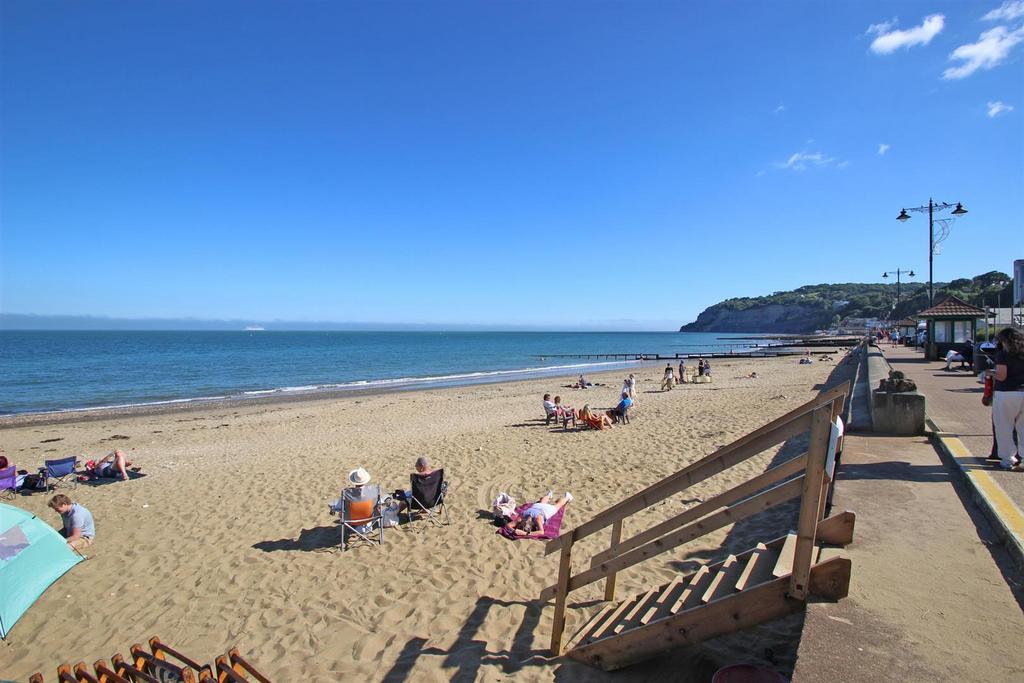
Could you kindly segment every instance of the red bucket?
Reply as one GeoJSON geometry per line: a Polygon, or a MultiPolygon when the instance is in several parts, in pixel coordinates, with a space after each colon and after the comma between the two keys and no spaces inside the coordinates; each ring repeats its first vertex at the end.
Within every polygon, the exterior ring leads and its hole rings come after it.
{"type": "Polygon", "coordinates": [[[711,683],[789,683],[789,680],[774,670],[750,664],[737,664],[727,666],[717,671],[711,679],[711,683]]]}

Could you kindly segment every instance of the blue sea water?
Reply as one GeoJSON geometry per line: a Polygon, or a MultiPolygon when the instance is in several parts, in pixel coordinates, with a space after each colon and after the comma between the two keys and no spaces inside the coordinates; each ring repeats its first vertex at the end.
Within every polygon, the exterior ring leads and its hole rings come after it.
{"type": "Polygon", "coordinates": [[[629,366],[630,362],[611,362],[594,359],[553,357],[560,354],[659,353],[664,355],[739,350],[744,341],[727,339],[751,335],[689,333],[447,332],[119,331],[0,331],[0,414],[28,413],[307,392],[465,384],[548,375],[573,375],[580,372],[629,366]]]}

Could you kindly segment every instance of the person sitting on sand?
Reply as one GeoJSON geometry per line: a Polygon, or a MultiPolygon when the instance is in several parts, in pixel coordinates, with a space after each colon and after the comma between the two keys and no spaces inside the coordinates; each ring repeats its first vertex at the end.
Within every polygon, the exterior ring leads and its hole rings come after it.
{"type": "Polygon", "coordinates": [[[553,504],[549,502],[554,493],[549,491],[545,496],[525,510],[518,520],[510,521],[505,526],[513,535],[525,537],[535,533],[543,533],[546,522],[573,499],[572,494],[567,491],[564,496],[553,504]]]}
{"type": "Polygon", "coordinates": [[[629,397],[627,393],[624,392],[618,405],[614,408],[606,412],[606,415],[611,419],[613,423],[617,423],[621,418],[625,416],[627,410],[632,406],[633,402],[629,397]]]}
{"type": "Polygon", "coordinates": [[[95,525],[92,514],[82,505],[75,503],[67,496],[63,494],[59,494],[52,497],[47,505],[62,517],[63,526],[60,532],[70,547],[79,551],[91,545],[95,536],[95,525]]]}
{"type": "Polygon", "coordinates": [[[115,450],[94,464],[92,472],[95,477],[104,478],[120,478],[126,482],[128,479],[127,467],[131,466],[132,462],[127,460],[123,452],[119,450],[115,450]]]}
{"type": "Polygon", "coordinates": [[[579,419],[585,422],[590,428],[601,430],[606,427],[611,428],[613,423],[610,418],[604,414],[597,414],[592,412],[588,404],[585,404],[579,414],[579,419]]]}
{"type": "Polygon", "coordinates": [[[584,375],[580,374],[578,381],[574,388],[581,389],[587,389],[587,383],[584,375]]]}

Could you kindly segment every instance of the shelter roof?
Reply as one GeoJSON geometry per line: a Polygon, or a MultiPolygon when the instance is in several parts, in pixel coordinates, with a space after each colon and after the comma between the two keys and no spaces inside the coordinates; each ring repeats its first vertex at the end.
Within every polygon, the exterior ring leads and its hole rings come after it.
{"type": "Polygon", "coordinates": [[[983,309],[972,305],[955,296],[949,296],[944,300],[928,309],[917,314],[917,318],[934,319],[972,319],[984,316],[987,312],[983,309]]]}
{"type": "Polygon", "coordinates": [[[916,318],[908,317],[901,320],[896,324],[901,327],[916,327],[919,321],[916,318]]]}

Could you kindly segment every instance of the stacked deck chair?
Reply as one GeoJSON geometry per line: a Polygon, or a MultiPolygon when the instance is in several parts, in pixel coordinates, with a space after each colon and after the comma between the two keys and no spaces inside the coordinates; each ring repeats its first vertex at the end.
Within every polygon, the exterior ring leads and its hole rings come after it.
{"type": "Polygon", "coordinates": [[[44,480],[46,490],[52,490],[59,486],[63,486],[73,488],[77,488],[77,479],[76,470],[78,462],[75,456],[53,460],[46,460],[43,468],[40,468],[40,475],[44,480]]]}
{"type": "Polygon", "coordinates": [[[411,522],[414,512],[425,513],[426,518],[435,524],[445,526],[450,524],[445,499],[448,488],[448,483],[444,478],[444,469],[440,468],[427,474],[412,473],[411,478],[411,498],[407,502],[407,522],[411,522]],[[444,521],[440,521],[443,513],[444,521]]]}
{"type": "MultiPolygon", "coordinates": [[[[272,683],[268,677],[260,672],[234,648],[216,657],[213,664],[201,664],[163,643],[155,636],[149,640],[149,652],[139,644],[132,645],[130,659],[126,660],[119,654],[114,654],[109,665],[103,660],[97,660],[90,671],[83,661],[73,667],[65,663],[58,667],[56,681],[63,683],[243,683],[251,682],[272,683]]],[[[30,683],[46,683],[41,673],[36,673],[29,679],[30,683]]]]}

